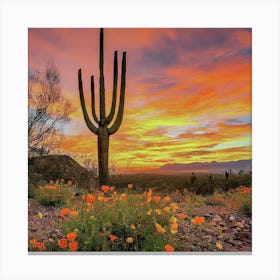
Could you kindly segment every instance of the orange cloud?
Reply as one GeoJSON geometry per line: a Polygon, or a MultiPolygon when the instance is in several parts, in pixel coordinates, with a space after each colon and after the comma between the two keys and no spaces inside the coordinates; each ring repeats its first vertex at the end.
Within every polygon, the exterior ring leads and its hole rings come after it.
{"type": "MultiPolygon", "coordinates": [[[[239,28],[205,29],[158,29],[134,28],[105,29],[105,71],[106,107],[107,113],[111,105],[113,69],[113,50],[119,50],[119,66],[121,61],[121,51],[127,51],[127,80],[124,116],[120,130],[110,138],[110,160],[115,161],[117,166],[124,170],[128,165],[130,171],[148,171],[170,162],[220,161],[235,160],[251,158],[251,96],[252,89],[251,30],[239,28]]],[[[89,115],[91,115],[90,102],[90,75],[94,74],[96,93],[96,111],[99,112],[98,81],[99,75],[98,62],[99,40],[99,29],[40,29],[29,29],[29,69],[43,68],[45,61],[52,58],[61,72],[61,84],[65,97],[69,99],[75,110],[71,114],[71,121],[65,128],[65,137],[61,147],[61,152],[68,153],[92,154],[97,160],[97,137],[89,131],[83,119],[78,92],[77,77],[77,69],[82,68],[85,97],[89,115]]]]}

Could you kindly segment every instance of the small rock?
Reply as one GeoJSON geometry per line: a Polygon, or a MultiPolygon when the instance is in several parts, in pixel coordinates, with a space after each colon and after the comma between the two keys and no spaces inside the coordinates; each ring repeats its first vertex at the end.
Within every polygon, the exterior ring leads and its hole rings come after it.
{"type": "Polygon", "coordinates": [[[222,218],[218,215],[215,215],[212,220],[212,222],[219,222],[217,223],[222,222],[222,218]]]}
{"type": "Polygon", "coordinates": [[[206,228],[205,231],[207,233],[212,235],[216,235],[216,233],[214,229],[210,228],[206,228]]]}
{"type": "Polygon", "coordinates": [[[238,222],[234,225],[239,228],[243,228],[244,227],[244,223],[242,222],[238,222]]]}
{"type": "Polygon", "coordinates": [[[235,219],[235,217],[231,215],[229,218],[230,221],[234,221],[235,219]]]}
{"type": "Polygon", "coordinates": [[[230,232],[230,229],[227,227],[223,227],[222,230],[222,232],[230,232]]]}
{"type": "Polygon", "coordinates": [[[248,239],[249,235],[248,233],[244,232],[239,232],[237,233],[235,238],[243,241],[244,240],[248,239]]]}

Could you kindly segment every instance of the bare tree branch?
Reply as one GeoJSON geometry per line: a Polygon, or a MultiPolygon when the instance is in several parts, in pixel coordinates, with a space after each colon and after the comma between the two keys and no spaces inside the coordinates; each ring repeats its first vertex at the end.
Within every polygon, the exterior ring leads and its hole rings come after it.
{"type": "Polygon", "coordinates": [[[29,156],[33,156],[46,154],[56,147],[60,146],[63,136],[63,124],[69,121],[69,115],[71,112],[71,105],[70,101],[65,99],[62,95],[60,83],[60,75],[58,70],[54,63],[48,63],[44,72],[36,71],[28,74],[28,99],[29,103],[28,114],[28,144],[29,156]]]}

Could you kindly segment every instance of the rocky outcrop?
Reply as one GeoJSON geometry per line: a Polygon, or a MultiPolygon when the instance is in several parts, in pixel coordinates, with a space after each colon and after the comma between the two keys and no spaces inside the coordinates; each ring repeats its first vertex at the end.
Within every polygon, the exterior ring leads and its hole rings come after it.
{"type": "Polygon", "coordinates": [[[96,179],[91,172],[82,167],[82,166],[70,157],[66,155],[47,155],[49,156],[34,157],[28,159],[28,184],[32,186],[37,186],[45,182],[61,180],[62,178],[66,181],[71,180],[78,186],[84,188],[88,188],[96,186],[96,179]]]}

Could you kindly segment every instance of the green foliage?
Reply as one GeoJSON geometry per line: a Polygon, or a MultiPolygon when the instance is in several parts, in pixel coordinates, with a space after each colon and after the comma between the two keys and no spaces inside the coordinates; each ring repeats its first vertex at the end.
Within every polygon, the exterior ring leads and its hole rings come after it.
{"type": "Polygon", "coordinates": [[[231,200],[233,201],[233,205],[238,209],[238,211],[248,216],[251,216],[252,214],[252,194],[250,193],[245,193],[233,191],[231,195],[231,200]]]}
{"type": "Polygon", "coordinates": [[[49,186],[39,187],[33,190],[32,194],[35,200],[42,205],[47,206],[53,205],[54,206],[59,206],[64,204],[72,198],[73,194],[73,192],[71,188],[66,186],[50,186],[54,188],[52,189],[48,189],[49,186]]]}
{"type": "Polygon", "coordinates": [[[126,187],[128,183],[133,182],[139,192],[150,187],[159,192],[163,194],[171,193],[178,190],[183,193],[185,189],[196,194],[207,195],[211,194],[215,191],[219,191],[230,190],[235,188],[241,185],[251,186],[251,174],[247,173],[240,176],[237,174],[230,174],[227,184],[225,181],[225,174],[212,174],[212,178],[210,182],[210,174],[204,173],[199,173],[195,174],[197,179],[192,185],[191,180],[191,173],[186,173],[184,174],[170,174],[166,175],[158,174],[128,174],[112,175],[110,178],[112,185],[116,185],[119,191],[120,190],[126,187]]]}
{"type": "Polygon", "coordinates": [[[206,199],[204,201],[206,205],[219,206],[225,206],[225,202],[222,198],[221,200],[221,197],[217,197],[216,195],[211,195],[204,198],[206,199]]]}
{"type": "Polygon", "coordinates": [[[244,201],[242,204],[240,209],[242,213],[244,213],[246,215],[251,217],[252,215],[252,205],[251,200],[246,200],[248,201],[244,201]]]}
{"type": "Polygon", "coordinates": [[[84,251],[164,251],[164,247],[172,238],[169,228],[170,223],[169,220],[173,212],[164,213],[163,208],[166,204],[163,202],[156,203],[152,202],[146,205],[143,201],[143,197],[130,191],[130,194],[126,193],[126,199],[117,198],[109,202],[95,201],[91,209],[86,209],[86,203],[79,204],[79,214],[76,218],[66,217],[62,225],[62,229],[65,235],[69,232],[75,231],[78,233],[77,240],[79,243],[79,250],[84,251]],[[163,235],[156,232],[155,223],[159,224],[167,230],[163,235]],[[110,240],[110,234],[117,237],[115,241],[110,240]],[[134,241],[130,244],[126,241],[130,236],[134,241]],[[160,209],[160,215],[156,215],[154,212],[155,209],[160,209]],[[151,215],[147,214],[150,209],[151,215]]]}
{"type": "Polygon", "coordinates": [[[195,183],[191,185],[186,185],[186,189],[190,192],[200,195],[204,195],[203,196],[211,194],[214,192],[214,186],[211,184],[201,183],[203,184],[195,183]]]}

